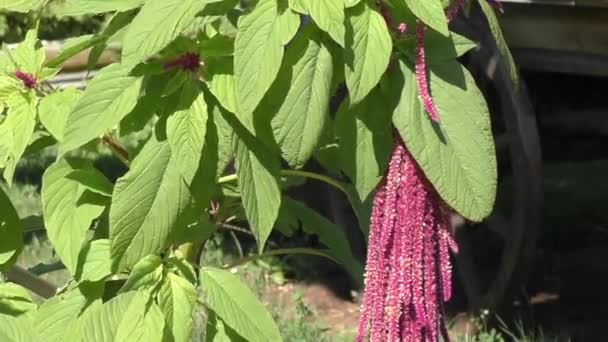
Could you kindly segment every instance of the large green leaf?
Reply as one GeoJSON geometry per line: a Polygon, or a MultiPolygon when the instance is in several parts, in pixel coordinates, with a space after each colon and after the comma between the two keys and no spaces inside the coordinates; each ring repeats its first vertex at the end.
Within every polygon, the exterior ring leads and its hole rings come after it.
{"type": "Polygon", "coordinates": [[[15,257],[19,250],[23,247],[22,230],[22,224],[15,209],[8,196],[7,196],[2,188],[0,188],[0,215],[0,236],[2,237],[0,240],[0,269],[4,268],[14,262],[15,257]]]}
{"type": "Polygon", "coordinates": [[[390,154],[392,145],[390,113],[380,92],[377,88],[361,103],[350,108],[347,102],[342,105],[336,116],[335,132],[340,141],[339,147],[343,170],[355,186],[360,200],[364,201],[375,188],[384,175],[390,154]]]}
{"type": "Polygon", "coordinates": [[[32,299],[27,289],[19,285],[12,283],[0,283],[0,314],[12,315],[16,316],[37,308],[36,304],[32,303],[32,299]]]}
{"type": "Polygon", "coordinates": [[[105,37],[89,34],[81,36],[68,39],[64,42],[62,50],[49,61],[46,66],[50,68],[55,68],[59,67],[66,61],[77,54],[103,41],[105,37]]]}
{"type": "Polygon", "coordinates": [[[15,71],[25,72],[38,77],[45,59],[45,50],[38,41],[36,29],[30,29],[26,34],[25,40],[18,44],[14,50],[10,51],[6,50],[2,52],[9,57],[4,63],[0,63],[0,68],[11,74],[15,71]]]}
{"type": "Polygon", "coordinates": [[[139,7],[144,4],[147,0],[67,0],[60,3],[60,5],[56,11],[58,15],[69,16],[78,16],[86,14],[92,14],[116,11],[122,12],[139,7]]]}
{"type": "Polygon", "coordinates": [[[238,23],[239,29],[235,43],[235,52],[234,63],[236,94],[238,102],[238,114],[243,117],[251,115],[270,87],[278,74],[283,56],[283,33],[277,29],[279,15],[276,0],[260,0],[252,12],[240,18],[238,23]]]}
{"type": "MultiPolygon", "coordinates": [[[[0,67],[0,109],[3,109],[5,104],[4,102],[12,95],[20,90],[22,86],[21,82],[13,76],[6,75],[1,73],[2,69],[0,67]]],[[[3,57],[8,58],[5,56],[0,56],[0,61],[3,57]]]]}
{"type": "Polygon", "coordinates": [[[117,271],[134,264],[147,255],[157,253],[167,246],[175,225],[188,206],[190,199],[189,191],[179,172],[178,166],[171,157],[171,151],[168,142],[159,142],[154,133],[133,162],[128,173],[117,181],[110,210],[110,231],[112,266],[113,271],[117,271]]]}
{"type": "Polygon", "coordinates": [[[317,25],[331,36],[333,40],[343,47],[345,46],[345,23],[344,0],[307,0],[307,8],[310,15],[317,25]]]}
{"type": "Polygon", "coordinates": [[[124,317],[118,326],[113,342],[131,342],[135,341],[158,342],[164,341],[164,335],[165,323],[162,312],[154,301],[150,301],[147,294],[139,292],[131,302],[128,308],[124,313],[124,317]]]}
{"type": "Polygon", "coordinates": [[[36,332],[33,319],[31,314],[23,314],[16,317],[15,316],[0,314],[0,341],[7,342],[38,342],[40,339],[36,332]]]}
{"type": "Polygon", "coordinates": [[[76,181],[85,188],[90,191],[104,196],[111,197],[113,190],[113,184],[98,170],[94,168],[88,168],[84,169],[79,169],[72,172],[66,176],[69,179],[76,181]]]}
{"type": "Polygon", "coordinates": [[[75,278],[81,281],[97,282],[112,274],[111,273],[110,244],[109,239],[99,239],[90,242],[82,251],[80,264],[76,274],[75,278]]]}
{"type": "Polygon", "coordinates": [[[204,94],[198,85],[194,84],[187,84],[183,86],[177,111],[168,118],[167,123],[167,139],[171,148],[171,151],[180,172],[188,184],[191,184],[199,166],[199,162],[201,158],[205,141],[208,114],[204,94]]]}
{"type": "Polygon", "coordinates": [[[40,121],[48,131],[56,140],[61,141],[63,140],[65,125],[66,125],[68,116],[72,111],[82,95],[83,92],[73,87],[71,87],[53,93],[42,98],[39,103],[38,109],[40,121]]]}
{"type": "Polygon", "coordinates": [[[504,37],[501,27],[492,7],[490,5],[486,0],[478,0],[481,8],[488,21],[489,27],[495,39],[499,51],[505,64],[508,73],[515,87],[518,88],[519,84],[519,77],[517,67],[504,37]]]}
{"type": "Polygon", "coordinates": [[[158,295],[158,300],[160,308],[165,318],[167,326],[171,329],[173,336],[175,342],[187,342],[191,341],[192,329],[193,322],[192,321],[193,311],[198,295],[195,286],[183,278],[172,273],[168,273],[158,295]]]}
{"type": "Polygon", "coordinates": [[[392,49],[392,41],[385,21],[379,13],[371,9],[367,2],[363,2],[348,12],[346,39],[346,48],[344,56],[345,62],[345,76],[352,106],[361,102],[365,97],[377,84],[387,69],[392,49]]]}
{"type": "Polygon", "coordinates": [[[142,81],[141,77],[129,76],[129,69],[120,64],[113,64],[100,71],[88,86],[82,97],[68,117],[64,133],[64,139],[60,147],[60,154],[64,153],[79,147],[107,132],[119,123],[121,119],[131,111],[136,105],[140,90],[142,81]]]}
{"type": "Polygon", "coordinates": [[[205,334],[205,342],[248,342],[246,340],[227,325],[219,318],[218,318],[216,313],[211,310],[208,310],[208,317],[206,325],[205,334]]]}
{"type": "Polygon", "coordinates": [[[78,182],[66,177],[75,170],[92,168],[91,164],[78,160],[67,160],[61,159],[49,167],[43,175],[41,196],[42,200],[45,225],[48,238],[53,244],[55,250],[66,267],[72,274],[76,273],[80,251],[83,247],[87,238],[87,233],[93,220],[97,218],[105,209],[105,205],[98,200],[97,195],[89,192],[78,182]]]}
{"type": "Polygon", "coordinates": [[[44,342],[51,342],[74,341],[78,339],[79,320],[78,319],[87,303],[87,298],[85,298],[77,288],[67,293],[58,295],[44,302],[34,315],[34,320],[39,336],[44,336],[44,342]]]}
{"type": "Polygon", "coordinates": [[[138,63],[144,61],[158,52],[165,47],[182,33],[192,21],[196,15],[207,3],[216,1],[184,0],[147,0],[131,24],[124,38],[125,44],[122,54],[123,63],[129,65],[134,66],[138,63]]]}
{"type": "Polygon", "coordinates": [[[261,341],[281,341],[282,339],[278,330],[270,314],[248,287],[244,285],[238,277],[227,271],[208,267],[201,268],[200,276],[201,286],[203,287],[205,304],[212,310],[228,325],[248,341],[254,342],[261,341]]]}
{"type": "Polygon", "coordinates": [[[47,2],[47,0],[0,0],[0,10],[12,11],[19,12],[27,12],[39,9],[43,4],[47,2]]]}
{"type": "Polygon", "coordinates": [[[448,30],[447,19],[445,15],[441,0],[405,0],[406,4],[419,19],[430,27],[444,35],[447,36],[449,32],[448,30]]]}
{"type": "Polygon", "coordinates": [[[3,125],[10,133],[10,150],[4,173],[4,177],[8,184],[12,184],[14,173],[17,163],[23,155],[32,137],[36,122],[36,102],[31,93],[15,93],[7,99],[8,115],[3,125]]]}
{"type": "Polygon", "coordinates": [[[477,87],[471,75],[456,60],[440,64],[435,64],[430,69],[430,87],[442,121],[438,124],[432,122],[425,113],[418,98],[413,67],[402,62],[391,76],[390,88],[391,94],[390,100],[397,102],[393,113],[393,122],[413,156],[435,188],[448,205],[470,220],[479,221],[486,217],[492,210],[495,197],[497,177],[496,160],[488,109],[482,94],[477,87]]]}
{"type": "Polygon", "coordinates": [[[150,290],[156,287],[161,281],[163,277],[163,261],[158,255],[148,255],[136,263],[120,291],[125,292],[139,290],[139,291],[146,290],[150,290]]]}
{"type": "Polygon", "coordinates": [[[162,315],[158,307],[154,302],[150,302],[150,296],[148,292],[143,291],[133,292],[135,291],[120,294],[102,305],[97,305],[87,310],[83,316],[81,331],[81,340],[100,342],[162,341],[163,336],[164,322],[162,315]]]}
{"type": "Polygon", "coordinates": [[[278,166],[276,162],[266,147],[253,137],[243,133],[237,142],[236,157],[236,165],[239,184],[242,194],[242,201],[248,221],[258,243],[258,250],[262,252],[266,241],[271,232],[275,221],[278,215],[278,211],[280,206],[280,190],[277,182],[278,166]]]}
{"type": "Polygon", "coordinates": [[[275,30],[277,30],[281,35],[281,42],[285,45],[289,43],[294,37],[298,31],[301,23],[300,16],[288,8],[284,8],[279,14],[279,16],[277,19],[275,30]]]}
{"type": "Polygon", "coordinates": [[[329,254],[336,260],[341,263],[352,276],[360,282],[363,280],[363,267],[352,254],[348,239],[343,228],[338,226],[303,203],[283,196],[283,206],[290,214],[295,216],[302,224],[302,229],[309,234],[317,235],[320,242],[329,247],[329,254]]]}
{"type": "Polygon", "coordinates": [[[232,113],[237,113],[238,105],[238,101],[236,97],[235,79],[234,74],[233,58],[229,57],[230,58],[213,59],[208,62],[207,70],[209,77],[207,84],[211,92],[221,105],[227,110],[232,113]]]}
{"type": "Polygon", "coordinates": [[[300,35],[288,51],[286,58],[288,69],[281,73],[278,85],[289,90],[272,121],[272,126],[275,138],[281,148],[283,156],[292,167],[301,168],[311,156],[320,137],[328,115],[333,70],[332,57],[327,47],[320,41],[318,36],[300,35]]]}

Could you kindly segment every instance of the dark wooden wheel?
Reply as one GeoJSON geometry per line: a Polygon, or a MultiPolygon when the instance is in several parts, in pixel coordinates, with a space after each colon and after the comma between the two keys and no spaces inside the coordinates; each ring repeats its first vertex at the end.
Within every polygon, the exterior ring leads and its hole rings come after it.
{"type": "Polygon", "coordinates": [[[453,22],[453,29],[480,43],[480,47],[466,56],[463,61],[475,77],[488,102],[492,116],[493,133],[495,138],[499,170],[497,201],[493,213],[481,224],[466,224],[456,232],[461,251],[456,258],[456,267],[467,297],[469,311],[484,309],[498,310],[522,290],[533,259],[540,225],[540,210],[542,199],[542,161],[535,115],[523,79],[516,88],[509,76],[486,20],[478,5],[474,2],[468,18],[459,18],[453,22]]]}

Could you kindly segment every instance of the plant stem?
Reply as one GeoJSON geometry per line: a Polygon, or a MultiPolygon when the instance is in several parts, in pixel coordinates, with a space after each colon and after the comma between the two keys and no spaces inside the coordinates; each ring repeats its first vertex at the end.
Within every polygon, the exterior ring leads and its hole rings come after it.
{"type": "MultiPolygon", "coordinates": [[[[339,181],[335,180],[330,177],[323,175],[311,172],[300,170],[281,170],[280,173],[283,176],[290,177],[303,177],[316,180],[321,181],[334,187],[346,194],[347,192],[343,185],[339,181]]],[[[231,182],[237,180],[238,176],[235,174],[230,175],[219,178],[218,183],[221,184],[231,182]]]]}
{"type": "Polygon", "coordinates": [[[121,162],[128,168],[130,168],[130,165],[128,153],[125,148],[121,146],[118,142],[115,141],[113,137],[108,134],[103,136],[102,141],[121,162]]]}
{"type": "Polygon", "coordinates": [[[264,257],[281,255],[288,254],[301,254],[318,256],[327,258],[337,263],[338,263],[333,257],[326,252],[321,250],[317,250],[306,248],[289,248],[287,249],[278,249],[270,251],[260,255],[254,255],[240,259],[234,261],[230,263],[223,266],[224,269],[229,269],[243,264],[248,262],[257,260],[264,257]]]}
{"type": "Polygon", "coordinates": [[[5,273],[6,278],[10,281],[22,286],[26,288],[40,296],[46,299],[53,297],[57,292],[58,288],[49,282],[43,279],[38,277],[30,272],[18,266],[14,265],[5,273]]]}

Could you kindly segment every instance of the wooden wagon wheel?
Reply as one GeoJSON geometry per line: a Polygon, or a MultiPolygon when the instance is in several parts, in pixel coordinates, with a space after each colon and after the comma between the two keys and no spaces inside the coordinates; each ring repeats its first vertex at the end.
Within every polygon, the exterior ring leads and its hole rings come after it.
{"type": "Polygon", "coordinates": [[[542,197],[541,151],[535,116],[524,82],[520,80],[519,88],[515,88],[509,76],[487,22],[478,4],[474,2],[468,18],[460,18],[452,23],[454,30],[480,43],[480,47],[465,57],[465,64],[474,75],[479,86],[486,96],[492,115],[493,132],[495,137],[499,169],[499,177],[497,203],[491,216],[482,223],[475,226],[468,224],[456,232],[461,251],[456,258],[456,267],[467,297],[469,310],[474,312],[480,309],[498,310],[520,290],[527,277],[535,251],[536,243],[540,225],[540,209],[542,197]],[[486,256],[480,256],[479,250],[488,244],[490,234],[499,241],[497,245],[500,250],[495,261],[495,271],[483,276],[479,263],[486,256]],[[479,231],[483,232],[484,237],[480,240],[479,231]]]}

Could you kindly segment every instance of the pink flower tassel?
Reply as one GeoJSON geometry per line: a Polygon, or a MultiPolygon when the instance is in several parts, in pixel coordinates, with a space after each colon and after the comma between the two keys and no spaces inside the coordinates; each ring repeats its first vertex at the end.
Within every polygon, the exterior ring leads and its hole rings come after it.
{"type": "Polygon", "coordinates": [[[451,295],[451,265],[448,253],[454,245],[447,208],[426,178],[401,140],[396,139],[387,173],[377,190],[372,210],[365,281],[365,287],[356,342],[367,340],[374,342],[394,341],[435,342],[447,337],[444,321],[443,304],[451,295]]]}
{"type": "Polygon", "coordinates": [[[424,108],[431,119],[436,122],[439,122],[439,115],[434,103],[429,92],[426,71],[426,67],[424,43],[424,38],[426,27],[423,23],[418,23],[416,30],[415,70],[419,96],[424,108]]]}

